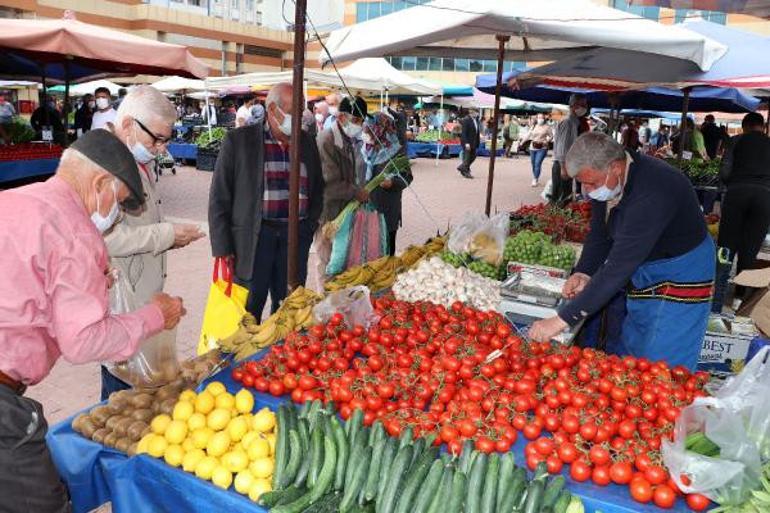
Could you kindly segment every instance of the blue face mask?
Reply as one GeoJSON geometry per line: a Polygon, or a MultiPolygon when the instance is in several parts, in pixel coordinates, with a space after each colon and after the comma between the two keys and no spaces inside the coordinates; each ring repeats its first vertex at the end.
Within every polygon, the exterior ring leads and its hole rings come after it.
{"type": "Polygon", "coordinates": [[[146,164],[150,162],[155,159],[155,155],[146,148],[142,143],[138,141],[136,129],[136,125],[134,128],[134,133],[135,143],[129,148],[135,159],[139,164],[146,164]]]}
{"type": "Polygon", "coordinates": [[[620,183],[613,189],[609,189],[606,184],[609,174],[608,174],[607,178],[602,186],[588,193],[589,197],[597,201],[604,201],[602,202],[610,201],[617,198],[620,194],[622,190],[620,183]]]}

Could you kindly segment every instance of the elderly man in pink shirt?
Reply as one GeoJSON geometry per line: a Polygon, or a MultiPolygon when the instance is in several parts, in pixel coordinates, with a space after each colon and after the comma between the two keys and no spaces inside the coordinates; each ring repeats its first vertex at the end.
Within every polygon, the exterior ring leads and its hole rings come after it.
{"type": "Polygon", "coordinates": [[[0,281],[0,483],[2,511],[40,513],[71,511],[68,499],[45,443],[46,424],[40,404],[23,396],[26,387],[37,383],[46,377],[60,356],[74,363],[109,360],[124,360],[136,352],[143,340],[164,330],[173,328],[185,312],[181,300],[161,293],[154,296],[149,304],[130,314],[112,315],[109,310],[108,291],[108,255],[102,235],[115,222],[120,204],[131,211],[144,204],[144,194],[134,157],[120,140],[105,130],[89,131],[64,152],[56,175],[45,182],[0,192],[0,270],[5,278],[0,281]]]}

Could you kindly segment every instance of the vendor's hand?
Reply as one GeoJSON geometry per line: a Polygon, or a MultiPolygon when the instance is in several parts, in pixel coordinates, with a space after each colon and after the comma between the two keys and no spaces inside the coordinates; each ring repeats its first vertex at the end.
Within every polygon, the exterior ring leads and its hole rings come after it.
{"type": "Polygon", "coordinates": [[[553,316],[553,317],[537,321],[529,328],[528,335],[531,340],[539,342],[548,341],[563,331],[569,325],[558,316],[553,316]]]}
{"type": "Polygon", "coordinates": [[[164,328],[168,330],[176,327],[182,316],[186,315],[186,310],[184,309],[182,299],[178,297],[173,297],[165,293],[157,293],[151,298],[151,303],[156,305],[161,310],[164,320],[164,328]]]}
{"type": "Polygon", "coordinates": [[[369,201],[369,193],[364,189],[360,189],[356,192],[355,197],[355,198],[358,202],[362,203],[365,203],[369,201]]]}
{"type": "Polygon", "coordinates": [[[589,282],[591,277],[583,273],[575,273],[570,276],[563,286],[562,294],[565,299],[572,299],[582,292],[585,287],[589,282]]]}
{"type": "Polygon", "coordinates": [[[105,277],[107,281],[107,289],[112,288],[117,278],[117,270],[110,266],[109,265],[105,271],[105,277]]]}
{"type": "Polygon", "coordinates": [[[392,180],[388,178],[389,179],[385,179],[380,185],[381,188],[385,189],[389,189],[391,188],[393,184],[392,180]]]}
{"type": "Polygon", "coordinates": [[[188,224],[174,224],[174,243],[173,248],[181,248],[205,236],[198,225],[188,224]]]}

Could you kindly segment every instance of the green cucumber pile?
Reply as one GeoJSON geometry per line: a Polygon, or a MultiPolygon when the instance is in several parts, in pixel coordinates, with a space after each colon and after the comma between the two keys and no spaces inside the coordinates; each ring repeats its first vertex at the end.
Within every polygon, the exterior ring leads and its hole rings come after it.
{"type": "Polygon", "coordinates": [[[532,479],[528,480],[525,470],[516,466],[512,453],[490,455],[474,450],[472,441],[466,441],[460,458],[440,453],[431,437],[413,439],[411,427],[405,428],[398,439],[389,437],[378,420],[370,428],[363,425],[363,412],[356,409],[344,427],[333,412],[324,408],[320,401],[305,403],[299,411],[292,405],[281,405],[277,412],[276,462],[273,477],[273,490],[262,495],[258,502],[275,513],[453,513],[584,513],[582,502],[566,490],[564,476],[549,477],[544,462],[538,466],[532,479]]]}

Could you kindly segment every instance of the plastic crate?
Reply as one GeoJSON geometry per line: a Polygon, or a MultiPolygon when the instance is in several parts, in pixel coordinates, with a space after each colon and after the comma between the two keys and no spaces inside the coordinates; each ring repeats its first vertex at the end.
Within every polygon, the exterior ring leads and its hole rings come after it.
{"type": "Polygon", "coordinates": [[[202,148],[198,148],[197,154],[196,169],[204,171],[214,171],[215,166],[218,155],[218,151],[214,151],[208,150],[202,148]]]}

